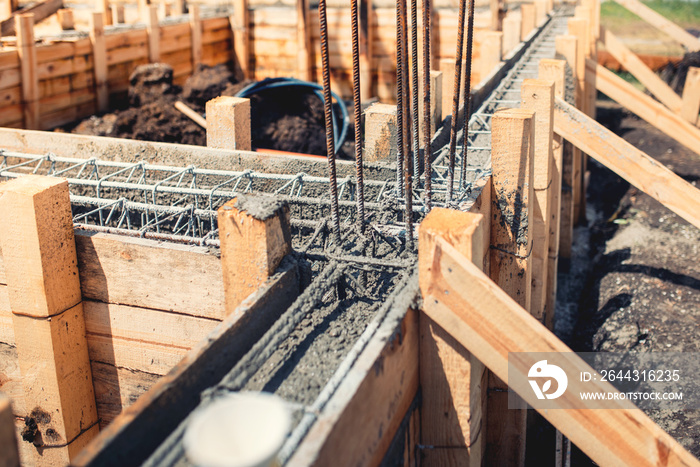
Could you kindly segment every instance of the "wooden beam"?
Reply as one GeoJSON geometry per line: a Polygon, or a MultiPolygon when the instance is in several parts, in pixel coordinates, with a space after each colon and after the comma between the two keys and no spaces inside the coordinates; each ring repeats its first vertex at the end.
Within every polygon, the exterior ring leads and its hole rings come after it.
{"type": "Polygon", "coordinates": [[[491,24],[490,22],[490,27],[492,31],[503,31],[503,18],[501,14],[502,11],[501,0],[489,0],[490,16],[491,24]]]}
{"type": "Polygon", "coordinates": [[[256,291],[274,272],[282,260],[291,250],[291,231],[289,216],[289,206],[284,202],[277,201],[274,197],[263,195],[241,195],[223,205],[218,211],[218,222],[221,244],[222,269],[227,315],[233,312],[245,298],[256,291]]]}
{"type": "Polygon", "coordinates": [[[646,66],[636,54],[630,50],[613,34],[605,28],[601,28],[600,35],[601,41],[605,46],[606,50],[630,73],[636,78],[662,103],[672,111],[676,113],[680,113],[682,105],[681,97],[672,89],[654,72],[646,66]]]}
{"type": "Polygon", "coordinates": [[[527,79],[523,82],[521,89],[521,108],[535,112],[534,169],[533,187],[534,195],[531,214],[533,243],[531,256],[532,274],[531,306],[530,313],[543,323],[548,311],[546,307],[548,297],[547,293],[548,275],[548,261],[550,241],[550,226],[553,208],[551,200],[553,189],[553,173],[555,169],[552,145],[553,137],[554,83],[550,81],[527,79]]]}
{"type": "MultiPolygon", "coordinates": [[[[34,22],[38,23],[52,15],[63,7],[63,0],[44,0],[30,7],[15,11],[14,11],[13,16],[5,20],[0,23],[0,36],[9,36],[16,35],[16,18],[25,14],[34,14],[34,22]]],[[[10,0],[12,4],[16,4],[15,0],[10,0]]]]}
{"type": "Polygon", "coordinates": [[[521,42],[521,25],[522,27],[521,19],[510,11],[505,17],[503,21],[503,45],[502,56],[505,57],[521,42]]]}
{"type": "Polygon", "coordinates": [[[483,39],[480,48],[480,58],[479,56],[480,68],[479,81],[483,81],[500,64],[502,56],[502,52],[503,32],[497,31],[489,31],[483,35],[483,39]]]}
{"type": "Polygon", "coordinates": [[[19,55],[20,63],[22,95],[24,123],[26,129],[39,129],[39,119],[40,115],[39,102],[39,80],[37,68],[37,62],[36,51],[33,28],[34,26],[34,15],[30,13],[16,16],[17,42],[17,50],[19,55]]]}
{"type": "Polygon", "coordinates": [[[251,150],[251,133],[250,100],[246,98],[220,96],[206,102],[207,130],[207,147],[224,149],[251,150]]]}
{"type": "Polygon", "coordinates": [[[664,106],[631,85],[608,70],[592,61],[586,63],[588,69],[596,72],[596,85],[598,90],[666,134],[696,153],[700,155],[700,129],[689,123],[679,115],[672,112],[664,106]]]}
{"type": "Polygon", "coordinates": [[[107,56],[104,32],[103,15],[96,11],[92,16],[92,21],[90,34],[90,38],[93,50],[93,63],[95,83],[96,102],[96,106],[98,113],[108,112],[109,108],[108,71],[107,62],[107,56]]]}
{"type": "Polygon", "coordinates": [[[682,44],[691,51],[695,51],[700,50],[700,40],[677,25],[637,0],[614,0],[653,26],[670,36],[674,39],[682,44]]]}
{"type": "Polygon", "coordinates": [[[396,106],[379,103],[373,103],[365,112],[365,137],[364,154],[363,159],[368,162],[372,162],[380,160],[395,160],[397,149],[397,123],[396,106]]]}
{"type": "Polygon", "coordinates": [[[25,402],[35,415],[41,437],[27,462],[48,465],[67,464],[98,432],[98,422],[89,359],[68,188],[67,181],[51,177],[25,176],[7,182],[0,189],[0,218],[5,226],[0,233],[16,345],[25,392],[25,402]]]}
{"type": "Polygon", "coordinates": [[[15,434],[15,418],[12,409],[11,401],[7,395],[0,393],[0,446],[2,446],[2,450],[0,450],[0,466],[5,467],[20,467],[20,460],[16,435],[15,434]]]}
{"type": "MultiPolygon", "coordinates": [[[[554,327],[556,308],[556,297],[558,264],[560,237],[560,221],[562,205],[563,149],[564,142],[562,136],[554,134],[553,139],[553,156],[552,179],[549,202],[551,207],[550,212],[549,245],[547,259],[547,275],[545,317],[544,323],[551,331],[554,327]]],[[[566,64],[565,60],[541,59],[539,65],[539,78],[549,81],[554,83],[554,97],[565,98],[566,80],[566,64]]]]}
{"type": "Polygon", "coordinates": [[[700,126],[700,119],[698,116],[700,113],[700,68],[696,67],[689,67],[687,73],[682,97],[681,116],[691,123],[700,126]]]}
{"type": "MultiPolygon", "coordinates": [[[[533,111],[521,109],[509,109],[496,112],[492,118],[492,160],[490,276],[503,290],[527,310],[531,308],[531,285],[532,279],[531,256],[533,237],[533,175],[535,117],[533,111]]],[[[486,465],[525,465],[526,409],[509,409],[506,387],[501,379],[491,375],[489,381],[486,465]]]]}
{"type": "Polygon", "coordinates": [[[297,26],[297,71],[299,79],[306,81],[312,81],[312,64],[313,62],[311,53],[312,49],[311,44],[311,34],[309,26],[309,16],[310,12],[307,0],[296,0],[297,26]]]}
{"type": "Polygon", "coordinates": [[[110,0],[95,0],[96,2],[95,7],[95,11],[100,13],[103,17],[103,25],[107,26],[112,25],[112,9],[110,6],[110,0]]]}
{"type": "MultiPolygon", "coordinates": [[[[152,4],[148,6],[147,22],[148,44],[148,55],[150,63],[158,63],[160,60],[160,29],[158,15],[158,5],[152,4]]],[[[192,51],[193,61],[193,67],[195,54],[194,50],[195,34],[193,31],[192,36],[192,41],[193,47],[192,51]]],[[[201,32],[199,38],[201,42],[201,32]]]]}
{"type": "Polygon", "coordinates": [[[562,100],[557,98],[555,113],[555,131],[636,187],[650,196],[695,226],[700,228],[700,191],[649,156],[585,115],[562,100]]]}
{"type": "Polygon", "coordinates": [[[543,24],[543,23],[547,17],[547,0],[534,0],[535,10],[536,27],[538,27],[543,24]]]}
{"type": "Polygon", "coordinates": [[[112,11],[113,11],[113,24],[124,24],[125,22],[125,8],[123,4],[118,4],[116,5],[115,5],[112,11]]]}
{"type": "MultiPolygon", "coordinates": [[[[483,448],[486,420],[484,409],[486,401],[485,367],[443,329],[421,311],[420,316],[420,372],[422,393],[421,422],[421,445],[430,446],[432,463],[436,465],[462,465],[481,466],[484,455],[483,448]]],[[[433,251],[435,238],[445,238],[466,257],[483,267],[483,258],[487,254],[483,237],[487,231],[483,215],[438,208],[434,208],[420,224],[419,233],[419,250],[433,251]]],[[[428,261],[419,262],[419,278],[428,278],[431,265],[428,261]]],[[[428,260],[429,255],[418,255],[422,259],[428,260]]]]}
{"type": "Polygon", "coordinates": [[[192,65],[194,71],[202,60],[202,25],[200,17],[200,9],[198,4],[189,4],[189,20],[191,35],[191,43],[192,65]]]}
{"type": "Polygon", "coordinates": [[[250,23],[248,3],[248,0],[236,0],[234,4],[234,14],[230,17],[230,21],[233,32],[233,47],[236,65],[240,69],[243,79],[254,79],[254,74],[250,67],[250,32],[249,27],[250,23]]]}
{"type": "Polygon", "coordinates": [[[62,8],[57,11],[57,18],[62,30],[66,31],[75,29],[74,20],[73,10],[69,8],[62,8]]]}
{"type": "MultiPolygon", "coordinates": [[[[570,377],[567,392],[553,402],[561,409],[537,410],[541,414],[595,462],[602,465],[641,466],[674,465],[696,466],[700,463],[673,438],[667,434],[629,401],[618,400],[611,403],[611,409],[588,409],[578,397],[579,392],[587,391],[591,388],[572,376],[584,371],[596,372],[494,283],[474,265],[443,239],[437,239],[428,261],[433,265],[428,278],[419,280],[427,287],[421,287],[425,312],[500,378],[507,382],[516,393],[530,403],[536,403],[535,395],[528,383],[528,371],[537,361],[537,352],[558,353],[565,357],[556,361],[570,377]],[[508,354],[514,352],[523,352],[509,371],[508,354]]],[[[597,381],[594,386],[604,392],[619,393],[610,383],[597,381]]]]}
{"type": "Polygon", "coordinates": [[[535,5],[530,3],[522,3],[520,7],[521,11],[521,41],[525,41],[525,40],[536,27],[536,18],[535,5]]]}

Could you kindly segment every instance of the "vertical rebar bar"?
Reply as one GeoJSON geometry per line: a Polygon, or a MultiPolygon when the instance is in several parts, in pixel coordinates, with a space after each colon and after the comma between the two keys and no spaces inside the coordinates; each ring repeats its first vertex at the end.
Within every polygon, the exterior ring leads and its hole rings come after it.
{"type": "Polygon", "coordinates": [[[359,37],[359,25],[358,2],[361,0],[351,0],[352,47],[353,73],[353,100],[355,135],[355,162],[357,186],[357,212],[358,218],[357,223],[360,234],[364,233],[365,210],[363,170],[362,141],[361,115],[362,111],[361,107],[360,64],[359,37]]]}
{"type": "Polygon", "coordinates": [[[430,87],[430,65],[431,59],[430,55],[431,43],[431,4],[430,0],[423,0],[423,28],[424,32],[423,53],[423,102],[424,106],[423,110],[424,158],[424,178],[425,204],[428,211],[431,209],[432,192],[431,179],[432,174],[431,165],[431,110],[430,87]]]}
{"type": "Polygon", "coordinates": [[[455,65],[454,85],[452,105],[450,143],[449,148],[448,179],[447,196],[446,200],[448,204],[452,201],[454,186],[455,156],[456,148],[459,110],[459,100],[461,88],[462,62],[463,57],[464,33],[465,20],[466,0],[460,0],[458,19],[458,32],[455,65]]]}
{"type": "Polygon", "coordinates": [[[398,140],[401,150],[404,154],[404,167],[396,167],[404,178],[405,217],[406,229],[406,245],[408,249],[413,249],[412,200],[412,172],[413,160],[409,150],[410,145],[409,124],[409,79],[408,66],[407,13],[406,0],[397,0],[397,29],[398,33],[397,48],[397,77],[402,78],[397,83],[397,123],[399,136],[398,140]]]}
{"type": "Polygon", "coordinates": [[[401,6],[401,0],[396,0],[396,71],[397,93],[397,155],[396,170],[397,192],[397,197],[404,197],[404,180],[403,173],[404,159],[406,155],[404,149],[403,118],[404,120],[403,105],[403,63],[402,59],[403,51],[403,42],[402,37],[405,24],[405,17],[402,17],[401,6]]]}
{"type": "Polygon", "coordinates": [[[340,244],[340,228],[338,192],[335,158],[335,149],[333,125],[332,104],[332,99],[330,81],[329,49],[328,45],[327,12],[326,0],[319,0],[319,7],[320,38],[321,48],[322,70],[324,105],[325,126],[326,134],[327,154],[329,173],[329,183],[331,202],[331,215],[332,227],[335,237],[336,242],[340,244]]]}
{"type": "Polygon", "coordinates": [[[465,100],[464,111],[463,134],[464,142],[463,142],[461,162],[460,186],[463,190],[466,185],[466,175],[468,152],[468,132],[469,122],[471,115],[471,74],[473,41],[474,7],[475,0],[469,0],[468,24],[467,29],[467,48],[465,82],[464,87],[465,100]]]}
{"type": "Polygon", "coordinates": [[[418,21],[417,0],[411,0],[411,29],[412,33],[411,42],[411,49],[412,61],[411,65],[412,71],[412,131],[413,147],[412,151],[413,159],[413,177],[417,180],[420,176],[421,165],[420,160],[420,140],[419,123],[420,119],[419,106],[419,76],[418,53],[418,21]]]}

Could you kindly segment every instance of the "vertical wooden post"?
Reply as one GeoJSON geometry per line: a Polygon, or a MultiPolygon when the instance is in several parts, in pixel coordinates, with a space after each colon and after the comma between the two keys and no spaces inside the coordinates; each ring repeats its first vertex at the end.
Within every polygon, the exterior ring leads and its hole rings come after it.
{"type": "MultiPolygon", "coordinates": [[[[535,120],[533,111],[522,109],[509,109],[496,112],[492,119],[492,161],[490,278],[527,311],[531,309],[531,283],[532,279],[531,256],[533,236],[533,169],[535,120]]],[[[525,461],[526,405],[519,409],[508,408],[507,384],[491,373],[489,379],[486,465],[523,466],[525,461]]]]}
{"type": "Polygon", "coordinates": [[[250,21],[249,17],[248,0],[235,0],[234,7],[234,15],[230,16],[230,21],[233,32],[233,47],[235,56],[234,59],[236,65],[241,71],[243,79],[253,79],[254,77],[250,69],[250,60],[249,27],[250,21]]]}
{"type": "Polygon", "coordinates": [[[149,11],[149,0],[137,0],[138,4],[138,10],[139,20],[147,24],[148,23],[149,11]]]}
{"type": "MultiPolygon", "coordinates": [[[[580,168],[581,154],[580,150],[567,141],[563,141],[562,168],[562,189],[560,230],[559,257],[563,260],[560,265],[564,269],[568,269],[572,249],[574,216],[574,201],[573,194],[580,185],[580,168]]],[[[574,81],[578,90],[577,66],[578,60],[578,52],[577,37],[570,35],[562,35],[555,39],[556,53],[563,56],[572,72],[574,81]]],[[[578,94],[575,92],[575,99],[578,94]]]]}
{"type": "Polygon", "coordinates": [[[20,467],[20,460],[15,430],[15,418],[13,414],[10,398],[0,392],[0,448],[0,466],[5,467],[20,467]]]}
{"type": "Polygon", "coordinates": [[[109,0],[96,0],[96,11],[100,13],[103,17],[103,26],[112,25],[112,10],[110,6],[109,0]]]}
{"type": "Polygon", "coordinates": [[[502,51],[503,32],[496,32],[492,31],[484,34],[481,46],[481,52],[480,61],[481,63],[479,81],[483,81],[496,67],[500,63],[502,51]]]}
{"type": "Polygon", "coordinates": [[[8,18],[12,17],[13,10],[12,9],[12,4],[11,0],[2,0],[0,3],[0,21],[3,21],[8,18]]]}
{"type": "MultiPolygon", "coordinates": [[[[563,140],[559,135],[553,135],[553,156],[552,185],[549,202],[551,207],[550,212],[549,247],[547,261],[547,281],[546,290],[545,325],[553,331],[556,308],[556,298],[558,263],[560,236],[560,219],[562,194],[563,140]]],[[[539,65],[539,78],[550,81],[554,83],[554,96],[564,99],[566,81],[566,62],[562,60],[542,59],[539,65]]]]}
{"type": "Polygon", "coordinates": [[[218,211],[218,225],[221,244],[221,257],[226,309],[226,315],[231,314],[242,301],[257,290],[274,272],[283,258],[291,251],[291,234],[289,209],[288,204],[268,195],[240,195],[222,206],[218,211]]]}
{"type": "Polygon", "coordinates": [[[535,5],[530,3],[522,3],[520,9],[521,7],[521,41],[524,41],[535,28],[536,26],[536,18],[535,5]]]}
{"type": "Polygon", "coordinates": [[[360,93],[362,102],[366,101],[373,97],[372,65],[373,49],[373,40],[372,19],[373,15],[372,0],[355,0],[359,1],[360,29],[360,66],[361,88],[360,93]]]}
{"type": "Polygon", "coordinates": [[[297,24],[297,69],[299,79],[306,81],[312,81],[311,41],[311,34],[309,26],[309,9],[307,0],[296,0],[297,24]]]}
{"type": "Polygon", "coordinates": [[[251,151],[251,128],[250,99],[225,96],[221,96],[206,102],[207,132],[207,147],[224,149],[241,150],[251,151]]]}
{"type": "Polygon", "coordinates": [[[103,15],[99,11],[92,14],[92,22],[90,35],[93,51],[93,61],[97,110],[99,114],[109,110],[109,102],[108,79],[107,75],[108,71],[107,65],[106,46],[104,34],[103,15]]]}
{"type": "MultiPolygon", "coordinates": [[[[589,115],[591,111],[590,106],[590,100],[587,98],[589,86],[586,80],[586,70],[585,63],[586,59],[590,54],[589,36],[590,32],[589,25],[589,20],[586,18],[569,18],[568,23],[569,33],[577,37],[576,68],[576,74],[578,82],[578,92],[576,100],[577,107],[583,112],[589,115]]],[[[574,178],[572,187],[574,208],[574,222],[577,223],[585,217],[585,186],[583,180],[584,173],[583,169],[586,156],[579,151],[574,153],[574,178]],[[576,161],[576,155],[580,157],[576,161]]]]}
{"type": "Polygon", "coordinates": [[[503,31],[503,22],[502,11],[501,0],[489,0],[490,12],[490,16],[491,22],[490,27],[492,31],[503,31]]]}
{"type": "Polygon", "coordinates": [[[124,5],[122,4],[118,4],[113,7],[113,24],[124,24],[125,22],[125,12],[124,5]]]}
{"type": "Polygon", "coordinates": [[[547,16],[547,0],[534,0],[535,11],[536,25],[538,28],[543,22],[547,16]]]}
{"type": "Polygon", "coordinates": [[[61,26],[61,29],[65,31],[68,30],[75,30],[74,23],[74,19],[73,10],[68,8],[67,8],[57,10],[57,15],[58,21],[61,26]]]}
{"type": "Polygon", "coordinates": [[[22,92],[24,123],[26,129],[39,129],[39,87],[37,67],[37,60],[33,29],[34,23],[34,13],[29,13],[16,16],[15,19],[17,42],[17,49],[20,61],[22,92]]]}
{"type": "Polygon", "coordinates": [[[532,293],[530,313],[541,322],[545,320],[547,296],[546,290],[548,278],[547,259],[549,254],[550,224],[552,206],[550,202],[553,182],[554,161],[552,147],[553,131],[554,83],[550,81],[527,79],[522,84],[521,94],[522,108],[535,112],[534,178],[533,183],[534,197],[531,211],[533,244],[531,257],[532,273],[532,293]]]}
{"type": "Polygon", "coordinates": [[[158,4],[150,4],[148,12],[147,30],[148,36],[148,45],[149,59],[150,63],[156,63],[160,61],[160,29],[158,15],[158,4]]]}
{"type": "Polygon", "coordinates": [[[379,103],[374,103],[365,111],[365,140],[363,160],[367,162],[372,162],[385,159],[395,160],[397,152],[397,109],[395,105],[391,105],[379,103]]]}
{"type": "Polygon", "coordinates": [[[511,12],[504,17],[503,26],[503,47],[502,54],[504,57],[514,49],[521,41],[521,19],[511,12]]]}
{"type": "Polygon", "coordinates": [[[684,87],[682,97],[681,116],[692,124],[696,125],[700,124],[699,116],[700,112],[700,68],[694,67],[689,67],[687,73],[684,87]]]}
{"type": "Polygon", "coordinates": [[[200,18],[200,9],[198,4],[189,5],[189,18],[191,34],[192,59],[193,72],[201,62],[202,58],[202,26],[200,18]]]}
{"type": "Polygon", "coordinates": [[[32,465],[65,465],[98,433],[98,422],[87,343],[69,195],[67,181],[52,177],[26,176],[8,182],[0,188],[0,218],[3,225],[0,236],[16,345],[27,407],[32,409],[30,415],[37,423],[39,431],[34,440],[34,458],[23,460],[32,465]]]}
{"type": "MultiPolygon", "coordinates": [[[[486,376],[485,366],[440,326],[421,311],[420,316],[420,371],[422,394],[420,445],[429,446],[421,452],[426,465],[444,465],[481,466],[484,453],[485,430],[486,376]]],[[[421,224],[419,230],[419,278],[430,278],[429,271],[432,267],[432,253],[436,238],[444,238],[461,253],[482,269],[487,253],[483,237],[488,234],[488,221],[483,215],[439,208],[434,208],[421,224]]]]}
{"type": "Polygon", "coordinates": [[[185,1],[183,0],[174,0],[173,2],[172,11],[172,15],[176,16],[180,16],[184,14],[185,6],[185,1]]]}

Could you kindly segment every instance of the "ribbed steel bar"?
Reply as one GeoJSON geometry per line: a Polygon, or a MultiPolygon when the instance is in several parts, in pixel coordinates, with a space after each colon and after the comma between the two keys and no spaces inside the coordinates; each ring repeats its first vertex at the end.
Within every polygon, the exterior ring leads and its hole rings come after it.
{"type": "Polygon", "coordinates": [[[404,46],[405,45],[404,38],[406,26],[406,21],[405,10],[402,11],[402,4],[401,0],[396,0],[396,72],[397,94],[397,154],[396,169],[397,191],[397,197],[403,197],[405,192],[404,179],[402,169],[404,166],[404,159],[409,156],[406,153],[406,146],[404,127],[405,110],[404,101],[404,68],[403,64],[404,46]]]}
{"type": "Polygon", "coordinates": [[[421,169],[420,150],[420,140],[419,123],[420,119],[419,106],[419,75],[418,52],[418,15],[417,0],[411,0],[411,54],[412,84],[411,88],[412,94],[412,135],[413,177],[417,180],[420,176],[421,169]]]}
{"type": "Polygon", "coordinates": [[[413,159],[408,148],[410,147],[409,124],[409,104],[408,100],[409,90],[408,83],[409,79],[407,57],[407,39],[408,33],[406,0],[397,0],[397,12],[399,16],[396,27],[399,31],[399,40],[397,44],[397,74],[400,69],[401,87],[397,86],[397,116],[398,132],[400,136],[400,149],[404,154],[404,166],[397,166],[397,171],[402,174],[404,181],[405,206],[406,244],[409,249],[413,248],[412,198],[413,194],[412,185],[413,167],[413,159]]]}
{"type": "Polygon", "coordinates": [[[466,68],[464,88],[465,103],[464,106],[464,119],[463,130],[464,142],[462,150],[461,165],[460,187],[464,189],[466,185],[466,176],[468,153],[468,142],[469,122],[471,114],[471,68],[473,45],[474,11],[475,0],[469,0],[467,35],[466,68]]]}
{"type": "Polygon", "coordinates": [[[331,213],[332,230],[333,230],[336,242],[339,244],[341,238],[338,199],[338,191],[335,158],[335,151],[333,125],[332,105],[332,101],[330,81],[330,73],[328,35],[327,10],[326,0],[319,0],[319,15],[322,71],[325,121],[327,155],[330,185],[331,213]]]}
{"type": "MultiPolygon", "coordinates": [[[[455,159],[459,110],[459,100],[461,88],[462,62],[463,57],[464,33],[465,20],[466,0],[460,0],[458,18],[458,32],[455,64],[454,87],[453,91],[450,140],[449,152],[448,173],[447,203],[451,202],[453,197],[454,183],[455,159]]],[[[464,120],[468,120],[466,114],[464,120]]],[[[466,140],[466,132],[465,134],[465,142],[466,140]]]]}
{"type": "Polygon", "coordinates": [[[423,143],[424,149],[424,194],[425,204],[428,211],[430,210],[432,202],[432,176],[431,159],[432,155],[431,146],[431,101],[430,94],[431,38],[431,0],[423,0],[423,105],[423,129],[424,139],[423,143]]]}
{"type": "Polygon", "coordinates": [[[362,148],[361,107],[360,57],[359,38],[359,25],[358,2],[361,0],[350,0],[351,4],[352,51],[353,71],[353,102],[355,145],[355,160],[357,187],[357,224],[360,234],[364,233],[365,221],[363,161],[362,148]]]}

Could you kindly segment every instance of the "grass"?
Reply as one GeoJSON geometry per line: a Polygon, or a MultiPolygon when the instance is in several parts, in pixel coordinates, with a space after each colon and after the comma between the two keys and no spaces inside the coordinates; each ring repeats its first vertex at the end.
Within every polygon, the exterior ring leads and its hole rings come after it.
{"type": "MultiPolygon", "coordinates": [[[[687,27],[694,26],[700,29],[700,3],[696,2],[673,0],[652,0],[643,3],[668,19],[682,26],[687,27]]],[[[622,6],[613,1],[606,1],[601,4],[601,19],[612,20],[616,22],[632,23],[643,20],[622,6]]]]}

